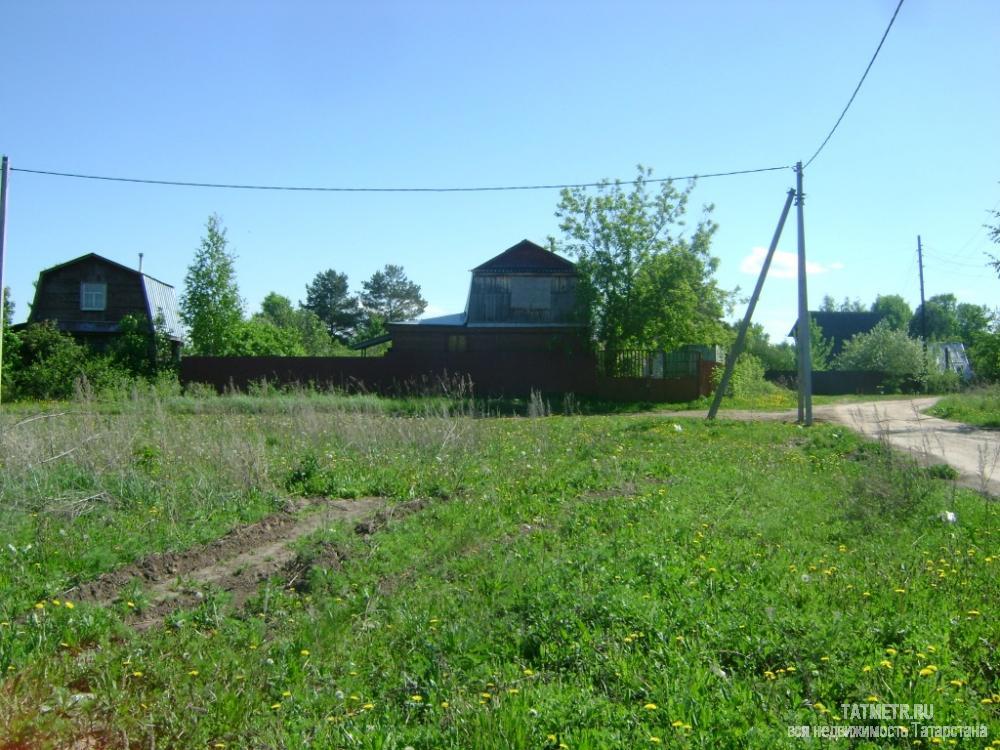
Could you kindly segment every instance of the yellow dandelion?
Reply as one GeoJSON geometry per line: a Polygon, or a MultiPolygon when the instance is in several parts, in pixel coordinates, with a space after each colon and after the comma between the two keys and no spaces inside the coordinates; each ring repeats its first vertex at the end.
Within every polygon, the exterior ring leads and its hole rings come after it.
{"type": "Polygon", "coordinates": [[[282,692],[282,697],[290,697],[291,695],[291,691],[287,690],[286,690],[282,692]]]}
{"type": "Polygon", "coordinates": [[[58,599],[52,599],[51,601],[52,605],[57,607],[61,605],[61,601],[58,599]]]}
{"type": "Polygon", "coordinates": [[[534,675],[534,671],[529,668],[525,668],[524,670],[523,668],[523,674],[526,676],[530,676],[534,675]]]}
{"type": "Polygon", "coordinates": [[[822,656],[821,658],[820,656],[820,661],[824,662],[828,662],[830,659],[830,657],[828,656],[822,656]]]}
{"type": "Polygon", "coordinates": [[[785,668],[785,672],[793,673],[797,671],[795,666],[789,666],[785,668]]]}
{"type": "Polygon", "coordinates": [[[958,679],[954,679],[949,681],[949,684],[956,687],[961,687],[965,685],[965,681],[958,679]]]}
{"type": "Polygon", "coordinates": [[[35,610],[43,610],[45,606],[44,602],[39,602],[34,605],[35,610]]]}
{"type": "Polygon", "coordinates": [[[441,708],[445,709],[449,708],[450,705],[448,701],[443,701],[439,704],[441,708]]]}
{"type": "Polygon", "coordinates": [[[894,589],[894,593],[904,594],[906,593],[906,589],[902,588],[898,588],[894,589]]]}
{"type": "Polygon", "coordinates": [[[918,673],[921,676],[932,676],[937,670],[929,667],[925,667],[920,669],[918,673]]]}
{"type": "Polygon", "coordinates": [[[507,690],[508,694],[516,695],[520,692],[518,688],[510,688],[507,690]]]}
{"type": "Polygon", "coordinates": [[[374,708],[374,704],[372,703],[365,703],[362,708],[366,710],[370,710],[374,708]]]}
{"type": "Polygon", "coordinates": [[[411,696],[411,701],[415,703],[419,703],[423,701],[423,697],[419,694],[415,694],[411,696]]]}
{"type": "Polygon", "coordinates": [[[282,704],[279,702],[275,702],[277,703],[272,704],[270,708],[273,710],[277,710],[281,708],[282,704]]]}
{"type": "Polygon", "coordinates": [[[131,673],[133,677],[137,677],[138,678],[143,676],[143,672],[141,671],[134,671],[131,673]]]}
{"type": "Polygon", "coordinates": [[[867,591],[866,591],[862,593],[862,596],[866,598],[870,598],[871,597],[871,593],[867,591]]]}
{"type": "Polygon", "coordinates": [[[880,661],[880,666],[887,669],[892,669],[893,665],[891,661],[887,659],[880,661]]]}
{"type": "Polygon", "coordinates": [[[885,653],[890,656],[894,656],[898,653],[897,649],[893,648],[894,647],[890,647],[885,649],[885,653]]]}
{"type": "Polygon", "coordinates": [[[679,728],[683,727],[684,723],[683,721],[679,720],[674,720],[671,724],[671,726],[675,728],[679,728]]]}
{"type": "Polygon", "coordinates": [[[657,709],[658,708],[657,704],[651,702],[646,704],[643,707],[645,710],[652,711],[657,709]]]}
{"type": "Polygon", "coordinates": [[[135,608],[135,605],[133,601],[127,601],[125,605],[129,608],[135,608]]]}
{"type": "Polygon", "coordinates": [[[199,675],[199,671],[195,669],[193,669],[188,672],[188,675],[194,677],[199,675]]]}
{"type": "Polygon", "coordinates": [[[862,668],[862,672],[866,673],[871,671],[872,667],[869,665],[864,665],[862,668]]]}
{"type": "Polygon", "coordinates": [[[648,741],[654,744],[659,744],[661,743],[661,739],[659,737],[655,736],[650,736],[648,741]]]}
{"type": "Polygon", "coordinates": [[[870,695],[866,697],[866,702],[874,703],[878,703],[881,700],[879,696],[875,695],[870,695]]]}
{"type": "Polygon", "coordinates": [[[308,657],[310,655],[310,651],[306,649],[302,649],[301,651],[300,649],[300,655],[304,657],[308,657]]]}
{"type": "Polygon", "coordinates": [[[966,614],[973,617],[980,616],[981,612],[975,609],[970,609],[972,610],[968,610],[966,614]]]}
{"type": "Polygon", "coordinates": [[[64,607],[71,610],[75,608],[75,605],[71,602],[66,600],[63,604],[64,607]]]}

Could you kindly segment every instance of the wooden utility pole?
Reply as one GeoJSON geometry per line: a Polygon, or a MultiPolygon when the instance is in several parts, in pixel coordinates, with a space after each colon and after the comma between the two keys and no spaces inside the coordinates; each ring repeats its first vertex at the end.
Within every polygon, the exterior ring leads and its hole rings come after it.
{"type": "Polygon", "coordinates": [[[802,162],[798,162],[795,167],[796,175],[796,196],[798,239],[798,317],[797,330],[799,402],[798,415],[799,422],[807,426],[813,424],[812,405],[812,377],[810,319],[808,308],[804,230],[804,214],[803,210],[804,196],[802,188],[803,178],[802,162]]]}
{"type": "Polygon", "coordinates": [[[927,346],[927,323],[924,284],[922,249],[921,238],[919,234],[917,238],[918,242],[918,259],[920,288],[921,310],[921,327],[924,351],[926,356],[927,346]]]}
{"type": "Polygon", "coordinates": [[[766,256],[756,285],[751,297],[736,339],[731,351],[727,354],[725,371],[715,393],[707,418],[715,419],[723,397],[727,389],[737,359],[743,350],[747,331],[767,274],[783,230],[795,192],[789,189],[785,204],[766,256]]]}
{"type": "Polygon", "coordinates": [[[3,155],[0,177],[0,378],[2,378],[3,332],[2,322],[5,314],[3,294],[4,287],[3,278],[3,273],[5,254],[5,239],[6,211],[8,190],[9,168],[8,156],[3,155]]]}

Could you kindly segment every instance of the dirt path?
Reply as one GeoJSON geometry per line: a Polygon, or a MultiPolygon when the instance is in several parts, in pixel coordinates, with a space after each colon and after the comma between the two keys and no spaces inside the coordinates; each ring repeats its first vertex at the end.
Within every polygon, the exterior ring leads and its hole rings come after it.
{"type": "MultiPolygon", "coordinates": [[[[937,397],[911,399],[823,405],[814,407],[814,420],[842,424],[872,439],[885,439],[894,447],[912,453],[924,464],[947,463],[959,472],[961,484],[1000,497],[1000,431],[982,429],[925,415],[920,412],[935,404],[937,397]]],[[[795,410],[775,412],[736,410],[724,410],[719,413],[720,418],[752,421],[761,420],[794,422],[798,418],[795,410]]],[[[657,416],[705,418],[705,411],[685,411],[681,412],[657,412],[657,416]]]]}
{"type": "Polygon", "coordinates": [[[814,410],[814,416],[847,426],[868,437],[887,440],[894,447],[908,451],[926,463],[947,463],[959,472],[961,484],[1000,497],[1000,432],[980,429],[960,423],[935,418],[921,413],[936,402],[937,398],[918,398],[909,400],[890,400],[871,403],[825,405],[814,410]]]}
{"type": "Polygon", "coordinates": [[[155,554],[81,585],[67,593],[78,600],[107,606],[119,600],[123,589],[134,581],[142,586],[146,601],[135,625],[140,630],[159,624],[173,610],[197,605],[203,598],[207,586],[231,593],[233,607],[240,607],[258,590],[260,583],[275,575],[281,575],[290,585],[307,574],[309,568],[315,565],[339,566],[342,553],[334,548],[322,550],[318,558],[305,561],[299,559],[289,545],[295,540],[336,523],[356,523],[355,532],[367,536],[382,527],[394,516],[403,516],[424,506],[422,501],[393,504],[382,498],[369,497],[351,500],[314,500],[291,503],[288,509],[251,524],[239,527],[212,542],[182,552],[155,554]]]}

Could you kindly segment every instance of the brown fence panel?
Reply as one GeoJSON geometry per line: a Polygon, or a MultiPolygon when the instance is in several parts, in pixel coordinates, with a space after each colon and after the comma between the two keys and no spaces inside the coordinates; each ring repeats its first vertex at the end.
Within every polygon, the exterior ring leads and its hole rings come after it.
{"type": "Polygon", "coordinates": [[[246,390],[251,384],[263,381],[277,385],[297,384],[386,393],[423,393],[443,390],[460,377],[470,380],[477,395],[527,395],[532,389],[550,393],[572,393],[618,400],[645,400],[657,402],[691,401],[710,392],[713,363],[700,362],[697,375],[676,378],[608,377],[598,375],[596,359],[588,355],[568,355],[550,352],[457,352],[405,353],[400,352],[382,357],[186,357],[182,359],[180,376],[182,384],[205,383],[221,392],[227,389],[246,390]]]}

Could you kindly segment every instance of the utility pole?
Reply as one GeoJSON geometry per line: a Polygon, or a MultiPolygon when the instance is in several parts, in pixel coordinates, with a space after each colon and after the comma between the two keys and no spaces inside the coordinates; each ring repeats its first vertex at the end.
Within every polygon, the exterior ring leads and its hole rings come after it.
{"type": "Polygon", "coordinates": [[[707,418],[714,420],[730,380],[737,359],[743,350],[748,328],[776,249],[796,191],[789,189],[786,201],[766,256],[756,285],[751,297],[736,339],[731,351],[727,356],[726,367],[722,378],[716,390],[707,418]]]}
{"type": "Polygon", "coordinates": [[[0,376],[2,376],[3,332],[3,322],[5,313],[3,295],[3,271],[5,255],[5,233],[9,170],[9,158],[4,154],[0,168],[0,215],[0,376]]]}
{"type": "Polygon", "coordinates": [[[796,175],[796,196],[798,239],[798,315],[797,332],[799,397],[798,412],[799,422],[809,427],[813,424],[812,406],[812,374],[810,328],[810,318],[808,309],[804,228],[804,214],[803,210],[804,196],[802,188],[803,178],[802,162],[798,162],[795,167],[796,175]]]}
{"type": "Polygon", "coordinates": [[[927,323],[924,284],[922,249],[921,237],[918,234],[918,259],[920,288],[921,310],[921,326],[924,352],[926,359],[927,345],[927,323]]]}

